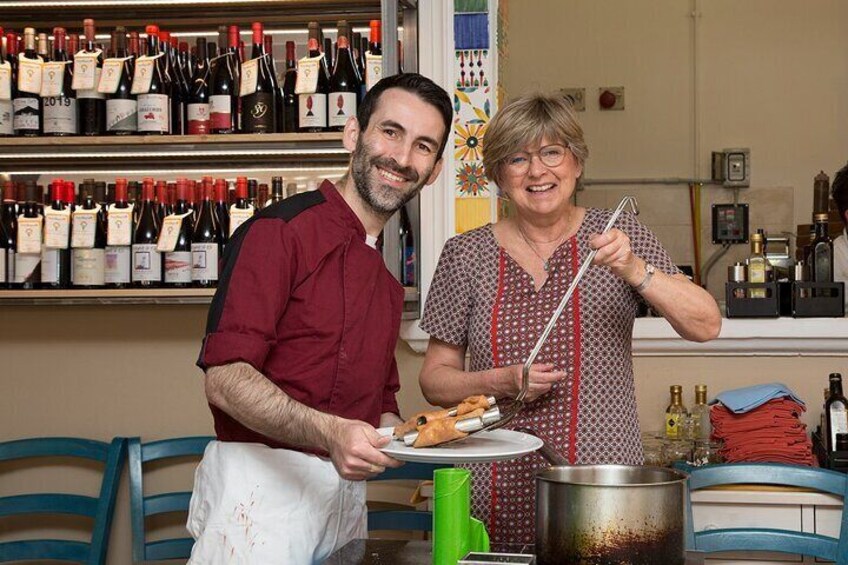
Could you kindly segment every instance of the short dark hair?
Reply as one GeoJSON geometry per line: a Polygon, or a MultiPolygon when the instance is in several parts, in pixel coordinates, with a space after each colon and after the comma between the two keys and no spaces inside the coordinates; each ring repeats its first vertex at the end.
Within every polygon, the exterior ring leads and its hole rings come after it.
{"type": "Polygon", "coordinates": [[[831,189],[831,195],[838,208],[842,222],[847,226],[845,214],[848,209],[848,163],[844,167],[837,172],[833,181],[831,189]]]}
{"type": "Polygon", "coordinates": [[[377,106],[378,101],[384,92],[393,88],[400,88],[415,95],[438,110],[443,119],[445,130],[437,155],[440,160],[450,134],[453,117],[453,110],[451,101],[446,91],[430,79],[417,73],[404,73],[386,77],[377,82],[367,93],[358,109],[357,119],[362,130],[367,129],[370,119],[377,106]]]}

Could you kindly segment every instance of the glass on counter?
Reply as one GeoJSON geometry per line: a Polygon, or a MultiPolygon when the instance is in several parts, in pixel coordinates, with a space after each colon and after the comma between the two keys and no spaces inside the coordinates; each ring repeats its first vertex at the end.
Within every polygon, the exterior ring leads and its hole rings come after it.
{"type": "Polygon", "coordinates": [[[724,462],[723,458],[719,452],[722,446],[721,442],[704,439],[694,441],[691,459],[689,463],[694,466],[701,466],[709,464],[718,464],[724,462]]]}

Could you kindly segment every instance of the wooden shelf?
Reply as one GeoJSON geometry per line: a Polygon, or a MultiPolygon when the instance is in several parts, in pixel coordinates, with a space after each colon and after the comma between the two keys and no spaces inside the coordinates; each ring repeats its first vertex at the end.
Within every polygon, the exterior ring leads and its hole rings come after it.
{"type": "Polygon", "coordinates": [[[328,132],[324,133],[286,133],[264,134],[229,134],[185,135],[163,136],[141,135],[117,136],[79,136],[57,137],[0,137],[0,152],[12,147],[16,148],[25,147],[47,149],[57,147],[117,147],[122,148],[144,146],[151,147],[193,145],[224,147],[238,147],[244,144],[256,144],[289,145],[293,147],[328,146],[340,148],[343,132],[328,132]]]}

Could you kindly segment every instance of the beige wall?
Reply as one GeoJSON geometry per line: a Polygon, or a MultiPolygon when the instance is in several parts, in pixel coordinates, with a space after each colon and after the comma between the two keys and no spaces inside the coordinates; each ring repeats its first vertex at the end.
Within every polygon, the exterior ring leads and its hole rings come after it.
{"type": "MultiPolygon", "coordinates": [[[[501,81],[509,98],[533,90],[550,91],[565,87],[587,88],[587,110],[579,115],[591,150],[586,173],[588,179],[680,177],[710,178],[710,151],[731,147],[751,148],[752,174],[751,188],[741,190],[739,200],[751,204],[751,228],[764,227],[771,234],[795,232],[797,224],[811,221],[813,177],[823,168],[830,176],[848,160],[848,130],[843,127],[848,113],[843,94],[848,86],[848,50],[841,27],[848,17],[848,3],[837,0],[813,0],[801,3],[790,0],[650,0],[632,3],[625,0],[508,0],[508,56],[501,64],[501,81]],[[625,111],[600,112],[597,103],[599,86],[625,86],[625,111]],[[700,15],[694,25],[690,13],[696,8],[700,15]]],[[[693,264],[694,250],[686,185],[632,187],[590,186],[578,196],[578,203],[590,206],[611,205],[624,193],[634,193],[641,201],[644,221],[655,230],[679,264],[693,264]]],[[[718,248],[710,243],[710,203],[733,201],[728,188],[705,188],[702,199],[702,263],[718,248]]],[[[727,264],[746,255],[745,246],[735,246],[713,270],[709,287],[714,296],[722,296],[727,264]]]]}

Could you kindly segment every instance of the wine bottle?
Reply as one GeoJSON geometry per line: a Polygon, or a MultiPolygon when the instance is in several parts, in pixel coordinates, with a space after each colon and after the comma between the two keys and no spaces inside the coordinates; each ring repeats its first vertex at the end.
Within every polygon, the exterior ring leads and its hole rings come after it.
{"type": "Polygon", "coordinates": [[[0,207],[0,251],[3,255],[0,259],[0,287],[9,289],[14,287],[15,275],[17,240],[17,221],[15,193],[14,183],[6,180],[3,184],[2,199],[2,207],[0,207]]]}
{"type": "Polygon", "coordinates": [[[237,177],[235,191],[235,202],[230,210],[229,219],[229,227],[228,238],[231,239],[234,233],[240,225],[252,217],[254,210],[248,199],[248,181],[246,177],[237,177]]]}
{"type": "Polygon", "coordinates": [[[338,47],[336,55],[335,64],[329,85],[328,118],[329,130],[342,131],[349,117],[355,117],[357,113],[357,104],[361,83],[352,54],[350,50],[349,39],[350,30],[347,21],[342,20],[338,22],[339,33],[337,43],[338,47]]]}
{"type": "Polygon", "coordinates": [[[293,133],[298,131],[298,96],[295,92],[297,77],[297,65],[295,45],[295,41],[286,41],[286,69],[283,81],[281,98],[282,100],[282,122],[280,131],[286,133],[293,133]]]}
{"type": "Polygon", "coordinates": [[[89,89],[87,84],[76,90],[80,115],[80,134],[85,135],[102,135],[105,131],[106,112],[105,95],[98,91],[98,87],[102,70],[103,55],[100,49],[95,45],[95,24],[94,19],[84,19],[84,33],[86,41],[82,58],[75,56],[75,73],[81,72],[81,64],[76,60],[88,61],[88,64],[94,64],[93,71],[93,85],[89,89]]]}
{"type": "Polygon", "coordinates": [[[207,55],[207,46],[205,38],[198,38],[196,44],[196,64],[192,74],[192,84],[188,101],[186,121],[187,125],[187,133],[193,135],[201,135],[209,133],[211,125],[209,95],[209,86],[210,74],[207,55]]]}
{"type": "Polygon", "coordinates": [[[828,212],[820,213],[814,215],[815,237],[810,245],[810,255],[807,260],[810,270],[811,280],[815,282],[829,283],[833,282],[834,264],[834,259],[833,242],[830,237],[828,223],[829,219],[828,212]]]}
{"type": "Polygon", "coordinates": [[[238,132],[238,100],[239,68],[237,56],[237,51],[239,43],[239,30],[237,26],[228,26],[228,47],[227,52],[217,57],[212,79],[210,97],[210,109],[212,133],[221,134],[229,134],[238,132]]]}
{"type": "MultiPolygon", "coordinates": [[[[329,38],[324,37],[320,42],[319,40],[319,46],[322,46],[322,52],[324,53],[325,57],[326,64],[328,69],[334,68],[336,51],[335,52],[332,40],[329,38]]],[[[323,36],[323,30],[322,33],[323,36]]]]}
{"type": "Polygon", "coordinates": [[[204,181],[202,185],[202,199],[193,232],[191,243],[192,265],[192,280],[197,287],[214,287],[218,279],[218,263],[221,241],[221,234],[220,227],[216,220],[214,206],[212,200],[212,185],[208,182],[204,181]]]}
{"type": "Polygon", "coordinates": [[[132,213],[128,201],[128,193],[127,180],[123,178],[117,178],[115,183],[114,204],[110,205],[107,214],[107,244],[105,252],[105,282],[107,287],[116,288],[123,288],[129,286],[131,282],[132,234],[133,236],[132,213]]]}
{"type": "MultiPolygon", "coordinates": [[[[39,219],[37,191],[35,181],[25,181],[25,201],[18,219],[17,242],[17,249],[15,269],[15,283],[17,287],[26,290],[38,288],[41,278],[41,250],[29,252],[23,252],[24,240],[33,230],[32,225],[23,226],[25,220],[35,220],[39,219]]],[[[40,229],[40,223],[37,228],[40,229]]]]}
{"type": "Polygon", "coordinates": [[[175,247],[171,250],[164,253],[164,280],[165,286],[174,287],[183,287],[190,286],[192,281],[192,260],[191,243],[192,239],[191,226],[191,210],[188,205],[188,184],[186,179],[177,179],[177,187],[176,204],[173,213],[163,226],[163,233],[167,226],[167,222],[171,219],[179,219],[179,224],[175,247]]]}
{"type": "Polygon", "coordinates": [[[48,38],[47,34],[42,32],[37,34],[37,53],[44,63],[51,62],[48,42],[48,38]]]}
{"type": "Polygon", "coordinates": [[[105,283],[105,262],[106,230],[99,212],[99,208],[95,201],[95,187],[92,179],[84,179],[81,189],[82,205],[74,213],[72,217],[72,283],[74,287],[93,288],[102,288],[105,283]]]}
{"type": "Polygon", "coordinates": [[[229,233],[229,220],[228,197],[228,189],[226,179],[216,179],[214,186],[215,208],[216,221],[220,229],[221,235],[221,241],[222,249],[227,244],[229,233]]]}
{"type": "Polygon", "coordinates": [[[271,76],[273,84],[275,105],[274,111],[275,117],[274,132],[283,132],[283,97],[282,90],[276,63],[276,59],[274,55],[273,36],[267,33],[264,37],[264,50],[268,59],[271,72],[271,76]]]}
{"type": "Polygon", "coordinates": [[[274,133],[276,121],[277,90],[268,54],[265,53],[263,25],[259,22],[252,23],[253,40],[252,55],[251,60],[244,65],[241,77],[242,81],[249,81],[249,85],[242,84],[242,133],[274,133]],[[255,87],[252,82],[249,77],[255,78],[255,87]]]}
{"type": "Polygon", "coordinates": [[[848,402],[843,394],[841,377],[841,373],[830,373],[829,378],[830,392],[825,407],[827,433],[826,444],[828,451],[835,451],[837,434],[848,433],[848,402]]]}
{"type": "Polygon", "coordinates": [[[310,59],[320,58],[318,64],[317,80],[314,88],[314,92],[299,94],[298,102],[299,114],[298,119],[300,131],[305,132],[321,132],[327,129],[327,99],[329,91],[329,78],[325,59],[322,55],[319,44],[320,28],[318,22],[309,22],[308,26],[309,32],[308,46],[310,59]]]}
{"type": "Polygon", "coordinates": [[[159,42],[159,28],[154,25],[150,25],[146,27],[147,39],[147,57],[138,60],[136,64],[136,71],[134,79],[134,91],[137,91],[138,119],[138,132],[147,135],[164,135],[170,132],[170,87],[165,69],[165,55],[160,51],[159,42]],[[149,82],[149,87],[144,83],[149,82]]]}
{"type": "Polygon", "coordinates": [[[70,274],[71,259],[69,246],[70,224],[70,212],[68,202],[67,187],[63,179],[54,179],[49,188],[51,203],[49,210],[45,211],[45,239],[42,251],[41,284],[45,288],[62,289],[69,288],[71,283],[70,274]]]}
{"type": "MultiPolygon", "coordinates": [[[[106,107],[106,130],[109,135],[130,135],[136,133],[138,129],[138,108],[136,98],[132,93],[132,81],[134,69],[134,57],[127,49],[127,35],[124,27],[118,26],[113,33],[113,55],[119,59],[127,58],[122,64],[116,90],[112,93],[107,94],[106,107]]],[[[135,44],[136,53],[138,48],[138,39],[136,35],[135,44]]]]}
{"type": "Polygon", "coordinates": [[[283,184],[284,186],[283,178],[278,176],[273,176],[271,184],[271,194],[267,206],[273,205],[281,201],[285,198],[283,184]]]}
{"type": "Polygon", "coordinates": [[[249,206],[255,209],[257,206],[257,197],[258,181],[255,179],[249,179],[247,185],[248,198],[248,202],[249,206]]]}
{"type": "MultiPolygon", "coordinates": [[[[13,120],[13,105],[11,93],[14,91],[16,78],[14,74],[14,67],[8,55],[5,56],[0,48],[0,68],[4,68],[4,72],[9,82],[8,88],[10,94],[8,100],[0,99],[0,137],[9,137],[14,135],[13,120]]],[[[1,26],[0,29],[0,43],[11,43],[16,41],[14,33],[4,34],[1,26]]]]}
{"type": "Polygon", "coordinates": [[[160,31],[160,45],[164,55],[165,72],[170,88],[170,108],[169,112],[170,120],[170,135],[181,135],[185,133],[185,127],[184,120],[188,95],[188,86],[180,71],[177,56],[178,43],[176,37],[172,37],[169,32],[160,31]]]}
{"type": "Polygon", "coordinates": [[[402,206],[400,210],[399,232],[400,256],[400,263],[401,283],[405,286],[416,286],[417,282],[416,273],[416,259],[414,235],[410,219],[405,206],[402,206]]]}
{"type": "Polygon", "coordinates": [[[39,96],[40,88],[28,87],[26,77],[38,72],[39,65],[32,67],[30,62],[37,62],[35,29],[31,28],[25,28],[24,35],[24,53],[19,53],[16,38],[7,46],[7,50],[13,63],[13,77],[17,77],[17,81],[13,81],[12,95],[13,115],[13,128],[16,135],[30,137],[41,135],[42,131],[42,104],[39,96]]]}
{"type": "Polygon", "coordinates": [[[159,220],[154,199],[154,180],[147,178],[143,180],[140,210],[135,230],[133,235],[132,254],[132,280],[135,286],[145,288],[160,286],[162,280],[162,266],[161,255],[157,248],[157,240],[161,224],[159,220]]]}
{"type": "MultiPolygon", "coordinates": [[[[66,49],[66,29],[59,27],[53,28],[54,46],[53,65],[47,65],[44,70],[43,82],[52,85],[52,95],[43,98],[44,134],[48,136],[62,136],[77,135],[79,124],[76,94],[72,87],[73,76],[72,69],[66,49]]],[[[46,88],[43,84],[42,91],[46,88]]]]}
{"type": "Polygon", "coordinates": [[[364,92],[368,90],[382,78],[382,51],[381,20],[371,20],[369,25],[370,29],[370,34],[368,51],[365,56],[365,72],[363,98],[364,92]]]}

